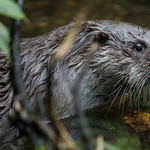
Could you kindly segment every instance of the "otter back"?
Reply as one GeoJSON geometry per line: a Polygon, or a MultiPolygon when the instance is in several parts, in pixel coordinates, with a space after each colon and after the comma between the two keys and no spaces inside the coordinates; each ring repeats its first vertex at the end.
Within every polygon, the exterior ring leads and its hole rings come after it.
{"type": "MultiPolygon", "coordinates": [[[[94,53],[81,83],[81,89],[80,93],[81,103],[80,101],[81,106],[84,111],[93,110],[98,106],[109,102],[113,102],[116,97],[131,90],[137,90],[141,91],[144,86],[149,83],[150,46],[150,30],[132,24],[113,21],[105,21],[86,21],[81,24],[81,28],[74,42],[69,53],[60,61],[55,66],[52,78],[52,82],[53,106],[56,114],[61,117],[75,113],[73,102],[72,90],[79,74],[82,70],[83,65],[86,60],[90,48],[93,43],[97,41],[98,46],[94,53]]],[[[48,76],[48,64],[51,63],[58,48],[61,44],[67,34],[74,24],[71,24],[66,26],[58,28],[57,30],[35,38],[23,39],[21,43],[21,62],[22,76],[30,99],[33,105],[37,103],[37,99],[43,99],[46,95],[48,76]]],[[[119,101],[123,103],[123,98],[119,101]]]]}

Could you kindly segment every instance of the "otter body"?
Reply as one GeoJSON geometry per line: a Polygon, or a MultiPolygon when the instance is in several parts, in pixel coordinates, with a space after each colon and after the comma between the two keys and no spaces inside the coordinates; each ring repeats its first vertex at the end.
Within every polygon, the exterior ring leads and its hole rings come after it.
{"type": "MultiPolygon", "coordinates": [[[[126,92],[130,89],[135,87],[138,88],[149,82],[150,52],[149,45],[150,47],[150,30],[131,24],[112,21],[86,21],[81,24],[81,28],[69,53],[64,57],[62,61],[57,62],[52,78],[53,87],[52,88],[54,110],[58,117],[74,114],[74,106],[72,94],[72,90],[78,77],[78,75],[82,70],[83,64],[87,61],[86,58],[89,53],[91,45],[95,42],[97,42],[99,46],[95,51],[92,58],[89,63],[89,67],[86,72],[81,83],[81,104],[83,111],[90,110],[102,104],[112,102],[115,96],[120,94],[126,90],[126,92]]],[[[21,67],[23,80],[30,99],[34,105],[39,97],[37,93],[41,93],[40,99],[43,99],[46,94],[47,84],[47,72],[48,66],[53,60],[54,56],[62,42],[74,24],[72,24],[59,28],[53,32],[46,34],[42,36],[30,39],[26,39],[21,42],[21,67]]]]}
{"type": "MultiPolygon", "coordinates": [[[[87,61],[86,58],[89,53],[89,49],[94,42],[98,42],[98,46],[94,53],[92,58],[89,62],[89,66],[84,75],[81,85],[80,97],[81,101],[80,102],[83,111],[91,110],[103,104],[113,101],[116,95],[118,95],[131,89],[138,88],[140,91],[144,85],[149,83],[150,57],[150,30],[131,24],[114,21],[86,21],[81,24],[81,28],[69,52],[62,60],[57,62],[53,74],[52,79],[53,108],[58,117],[62,117],[68,115],[75,114],[73,99],[72,94],[72,90],[80,72],[82,71],[83,64],[87,61]]],[[[54,56],[65,37],[74,24],[72,24],[58,28],[57,30],[35,38],[22,39],[21,44],[21,68],[23,81],[30,100],[33,105],[35,105],[38,99],[43,99],[46,95],[48,80],[48,66],[53,60],[54,56]]],[[[13,102],[12,103],[13,95],[13,90],[10,85],[10,79],[9,68],[5,67],[5,72],[3,68],[0,72],[4,72],[8,77],[5,79],[5,84],[1,84],[1,104],[0,102],[2,120],[5,116],[11,109],[13,102]]],[[[1,79],[6,77],[1,73],[1,79]]],[[[1,65],[2,68],[5,65],[1,65]]],[[[6,63],[5,59],[4,63],[6,63]]]]}

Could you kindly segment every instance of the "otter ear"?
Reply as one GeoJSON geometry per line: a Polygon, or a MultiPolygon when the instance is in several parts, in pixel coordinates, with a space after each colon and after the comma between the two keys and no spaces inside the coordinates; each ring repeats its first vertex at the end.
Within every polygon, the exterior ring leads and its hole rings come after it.
{"type": "Polygon", "coordinates": [[[103,32],[100,32],[94,36],[94,41],[100,43],[101,44],[105,44],[107,41],[109,37],[107,33],[103,32]]]}

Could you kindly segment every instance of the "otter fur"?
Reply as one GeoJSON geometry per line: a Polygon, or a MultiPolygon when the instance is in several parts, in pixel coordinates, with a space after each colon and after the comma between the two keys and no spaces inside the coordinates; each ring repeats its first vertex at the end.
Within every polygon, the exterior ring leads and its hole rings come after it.
{"type": "MultiPolygon", "coordinates": [[[[67,115],[75,114],[73,99],[72,94],[72,89],[80,72],[82,71],[83,64],[87,61],[87,56],[89,53],[91,45],[95,42],[97,42],[98,46],[94,53],[81,83],[81,99],[80,103],[83,111],[94,110],[96,107],[106,103],[112,102],[116,95],[120,95],[122,93],[131,89],[137,88],[141,89],[144,85],[149,83],[150,63],[150,30],[132,24],[106,20],[100,21],[86,21],[81,23],[81,28],[69,52],[62,60],[57,62],[53,71],[53,75],[51,78],[53,84],[52,91],[53,98],[52,101],[54,110],[58,117],[63,117],[67,115]]],[[[35,38],[21,39],[21,75],[27,92],[32,105],[36,105],[38,99],[42,100],[46,97],[48,80],[48,65],[52,62],[59,47],[71,28],[74,26],[74,23],[61,27],[54,31],[35,38]]],[[[7,64],[7,60],[1,51],[0,58],[0,125],[3,126],[5,121],[6,115],[11,111],[13,104],[13,91],[10,78],[10,70],[7,64]]]]}

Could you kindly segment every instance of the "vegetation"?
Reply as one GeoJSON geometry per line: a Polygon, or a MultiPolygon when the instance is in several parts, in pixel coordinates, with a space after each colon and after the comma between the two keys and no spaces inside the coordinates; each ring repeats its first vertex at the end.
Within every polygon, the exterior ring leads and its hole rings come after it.
{"type": "MultiPolygon", "coordinates": [[[[28,20],[27,19],[26,17],[20,8],[15,1],[11,0],[0,0],[0,15],[1,15],[14,19],[28,20]]],[[[10,34],[8,29],[0,20],[0,48],[7,56],[8,58],[10,55],[9,48],[9,44],[10,34]]]]}

